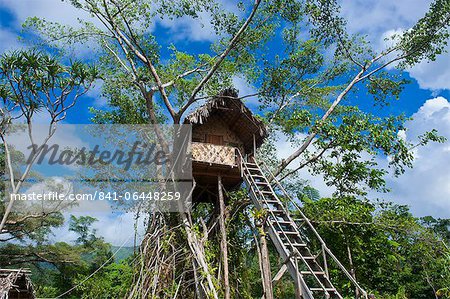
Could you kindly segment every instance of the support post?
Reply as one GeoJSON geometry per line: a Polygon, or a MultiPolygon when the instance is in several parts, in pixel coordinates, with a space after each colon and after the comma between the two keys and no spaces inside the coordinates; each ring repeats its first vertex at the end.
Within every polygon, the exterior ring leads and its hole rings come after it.
{"type": "Polygon", "coordinates": [[[287,267],[284,263],[282,266],[275,276],[272,281],[273,283],[274,284],[279,281],[287,270],[287,267]]]}
{"type": "Polygon", "coordinates": [[[327,258],[327,254],[325,249],[325,245],[323,243],[322,245],[322,253],[323,257],[324,267],[325,274],[328,279],[330,278],[329,276],[328,265],[327,258]]]}
{"type": "Polygon", "coordinates": [[[295,288],[295,298],[298,299],[304,299],[303,295],[303,291],[302,287],[300,270],[299,269],[298,265],[298,261],[296,257],[292,257],[295,267],[297,274],[294,282],[295,288]]]}
{"type": "Polygon", "coordinates": [[[224,299],[230,299],[229,271],[228,266],[227,238],[226,227],[225,225],[226,221],[226,210],[223,193],[222,186],[222,178],[219,174],[218,179],[218,192],[220,213],[219,218],[219,223],[221,235],[221,240],[220,245],[222,254],[223,264],[223,270],[224,292],[224,299]]]}
{"type": "Polygon", "coordinates": [[[263,296],[264,299],[273,299],[273,290],[271,272],[270,266],[270,262],[266,236],[264,223],[256,221],[256,225],[259,233],[259,241],[261,254],[260,259],[261,266],[262,272],[262,279],[264,295],[263,296]]]}
{"type": "MultiPolygon", "coordinates": [[[[356,282],[356,274],[355,267],[354,267],[352,255],[350,246],[348,242],[348,240],[346,245],[347,247],[348,256],[349,260],[350,270],[351,275],[356,282]]],[[[360,298],[360,294],[359,289],[358,287],[355,287],[355,297],[356,299],[360,298]]]]}

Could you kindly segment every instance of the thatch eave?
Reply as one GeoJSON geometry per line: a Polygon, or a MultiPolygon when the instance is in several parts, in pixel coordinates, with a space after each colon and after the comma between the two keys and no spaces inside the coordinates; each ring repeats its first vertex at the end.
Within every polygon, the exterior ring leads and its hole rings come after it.
{"type": "Polygon", "coordinates": [[[253,136],[254,134],[257,147],[260,146],[268,135],[267,129],[262,120],[258,119],[242,101],[238,97],[237,91],[234,89],[226,89],[217,96],[209,100],[203,105],[191,113],[186,117],[184,122],[185,124],[200,125],[205,124],[212,115],[217,113],[230,128],[234,129],[244,143],[244,146],[251,151],[253,144],[253,136]],[[240,124],[238,129],[235,124],[240,124]]]}
{"type": "Polygon", "coordinates": [[[15,298],[17,294],[21,294],[19,298],[24,298],[35,299],[34,289],[29,276],[31,271],[24,269],[0,269],[0,299],[8,299],[12,296],[15,298]]]}

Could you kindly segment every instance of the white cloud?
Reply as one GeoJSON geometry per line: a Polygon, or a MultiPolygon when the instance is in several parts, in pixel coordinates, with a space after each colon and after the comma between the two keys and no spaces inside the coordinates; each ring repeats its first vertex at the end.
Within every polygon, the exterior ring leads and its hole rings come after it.
{"type": "MultiPolygon", "coordinates": [[[[450,217],[450,141],[448,141],[442,144],[438,143],[433,143],[429,144],[424,147],[417,148],[415,155],[414,165],[414,169],[407,169],[405,173],[398,178],[388,178],[388,185],[393,191],[387,196],[392,200],[399,203],[410,205],[414,214],[419,216],[430,215],[438,217],[450,217]]],[[[422,134],[426,131],[437,129],[440,135],[444,136],[450,140],[450,104],[448,100],[442,97],[438,97],[433,99],[427,100],[413,116],[413,120],[407,122],[405,126],[407,130],[405,134],[409,141],[416,142],[415,137],[422,134]]]]}
{"type": "MultiPolygon", "coordinates": [[[[395,29],[389,30],[383,33],[379,39],[378,44],[375,44],[376,49],[380,52],[392,47],[398,42],[399,42],[405,31],[406,30],[402,28],[399,28],[395,29]]],[[[400,54],[398,51],[394,51],[385,57],[385,61],[387,61],[396,57],[400,54]]],[[[392,69],[398,66],[398,62],[397,62],[387,66],[387,69],[392,69]]]]}
{"type": "MultiPolygon", "coordinates": [[[[411,28],[427,11],[432,1],[430,0],[421,1],[399,0],[395,1],[385,0],[374,1],[370,2],[362,0],[354,1],[342,1],[342,11],[344,16],[348,22],[348,29],[353,33],[367,34],[374,47],[379,50],[383,50],[388,43],[384,42],[384,38],[395,33],[400,33],[403,28],[411,28]]],[[[450,65],[450,54],[445,53],[437,57],[437,61],[431,62],[423,62],[412,68],[408,71],[411,76],[418,81],[419,85],[422,89],[438,90],[445,89],[450,89],[450,70],[447,65],[450,65]]]]}
{"type": "MultiPolygon", "coordinates": [[[[87,147],[88,143],[84,141],[78,130],[81,128],[76,125],[64,124],[58,124],[54,133],[49,140],[47,144],[51,145],[56,144],[62,147],[77,148],[87,147]]],[[[18,131],[10,135],[7,136],[7,140],[8,144],[12,144],[16,150],[18,150],[26,156],[30,155],[32,148],[28,147],[32,144],[27,131],[18,131]]],[[[49,124],[41,123],[33,123],[32,130],[32,135],[34,144],[41,145],[48,136],[49,124]]]]}
{"type": "Polygon", "coordinates": [[[359,33],[368,34],[372,41],[376,40],[383,32],[398,28],[409,28],[420,18],[425,14],[432,1],[430,0],[415,1],[412,4],[410,0],[399,0],[395,1],[387,0],[370,1],[360,0],[342,1],[342,12],[348,23],[348,29],[353,33],[359,33]]]}
{"type": "Polygon", "coordinates": [[[0,28],[0,53],[23,47],[23,45],[19,42],[17,34],[11,31],[4,29],[0,28]]]}
{"type": "MultiPolygon", "coordinates": [[[[208,42],[216,41],[218,37],[212,24],[211,25],[212,17],[211,12],[205,11],[200,11],[197,18],[193,18],[188,16],[184,16],[180,18],[176,18],[172,19],[164,18],[158,21],[160,25],[168,29],[171,39],[178,41],[185,40],[201,42],[208,42]]],[[[238,9],[235,1],[223,0],[218,1],[227,12],[231,12],[239,16],[243,17],[242,12],[238,9]]]]}
{"type": "Polygon", "coordinates": [[[211,14],[204,12],[200,12],[198,18],[193,18],[188,16],[184,16],[180,18],[172,19],[173,20],[166,18],[159,21],[159,22],[163,27],[167,28],[172,39],[179,41],[181,40],[200,41],[213,41],[217,39],[214,29],[211,24],[211,14]]]}
{"type": "Polygon", "coordinates": [[[450,90],[450,53],[445,53],[437,57],[436,61],[432,62],[423,61],[409,70],[410,75],[418,81],[419,86],[423,89],[437,90],[444,89],[450,90]]]}
{"type": "Polygon", "coordinates": [[[1,0],[0,5],[11,11],[17,17],[16,23],[17,29],[29,17],[34,17],[34,16],[47,19],[49,21],[56,22],[73,26],[79,26],[78,18],[94,21],[94,19],[87,13],[71,5],[69,1],[53,0],[19,0],[21,1],[13,0],[1,0]]]}
{"type": "Polygon", "coordinates": [[[394,29],[388,30],[382,34],[381,38],[380,43],[384,43],[385,48],[386,47],[390,47],[395,45],[395,43],[399,41],[405,30],[402,28],[396,28],[398,29],[394,29]]]}
{"type": "Polygon", "coordinates": [[[77,217],[84,216],[90,216],[96,218],[98,221],[93,224],[92,228],[96,230],[97,236],[104,238],[106,242],[110,243],[115,246],[133,246],[135,234],[136,234],[136,244],[140,244],[141,241],[145,233],[145,221],[144,217],[140,217],[138,221],[135,220],[135,214],[131,213],[132,212],[118,214],[109,212],[93,212],[85,213],[75,213],[64,213],[65,219],[65,224],[58,228],[52,230],[53,236],[50,241],[57,242],[63,242],[72,243],[76,240],[77,236],[74,232],[69,231],[69,223],[70,215],[73,215],[77,217]]]}
{"type": "MultiPolygon", "coordinates": [[[[312,175],[310,171],[309,167],[305,167],[298,172],[299,176],[303,179],[307,181],[310,186],[318,190],[322,197],[330,197],[336,189],[332,186],[328,186],[325,182],[323,175],[312,175]]],[[[277,138],[276,146],[277,150],[277,159],[285,159],[299,147],[290,142],[282,133],[278,133],[276,138],[277,138]]],[[[298,167],[301,161],[294,161],[289,167],[290,169],[294,169],[298,167]]],[[[299,141],[307,136],[304,134],[298,134],[299,141]]]]}
{"type": "MultiPolygon", "coordinates": [[[[247,82],[247,80],[241,76],[234,76],[232,81],[234,88],[235,88],[239,91],[239,95],[240,97],[249,95],[257,93],[257,89],[253,86],[247,82]]],[[[252,108],[258,107],[260,103],[258,98],[257,96],[254,96],[243,99],[244,102],[252,108]]]]}
{"type": "Polygon", "coordinates": [[[417,118],[418,117],[423,118],[421,119],[432,118],[437,112],[441,112],[443,109],[446,110],[450,107],[449,103],[447,99],[443,97],[436,97],[438,98],[431,99],[426,101],[419,109],[417,114],[415,114],[417,118]]]}
{"type": "Polygon", "coordinates": [[[407,137],[406,132],[405,130],[400,130],[397,135],[398,137],[399,138],[404,141],[406,141],[407,137]]]}
{"type": "Polygon", "coordinates": [[[99,221],[95,223],[94,227],[97,231],[99,235],[105,238],[105,241],[117,246],[121,245],[125,242],[127,246],[132,246],[134,242],[134,237],[136,233],[136,244],[140,244],[141,241],[145,233],[145,222],[143,216],[136,222],[134,213],[129,212],[118,215],[114,214],[106,215],[98,217],[99,221]],[[135,225],[137,226],[135,231],[135,225]]]}
{"type": "MultiPolygon", "coordinates": [[[[45,19],[49,21],[71,26],[77,28],[81,26],[78,20],[80,19],[91,22],[103,29],[101,22],[91,16],[86,12],[76,8],[67,1],[55,0],[22,0],[18,1],[12,0],[1,0],[0,5],[9,10],[15,17],[15,21],[14,28],[9,28],[16,31],[16,33],[10,33],[17,36],[17,33],[21,30],[21,26],[26,19],[30,17],[37,17],[45,19]]],[[[82,44],[78,44],[73,47],[72,51],[68,53],[68,56],[80,58],[88,61],[93,56],[92,53],[99,48],[94,42],[86,42],[82,44]]],[[[9,48],[17,48],[18,44],[14,44],[9,48]]],[[[0,30],[0,38],[2,37],[1,28],[0,30]]],[[[0,51],[3,50],[0,46],[0,51]]]]}
{"type": "MultiPolygon", "coordinates": [[[[1,0],[0,5],[10,10],[17,18],[17,28],[29,17],[35,16],[46,19],[49,21],[70,25],[75,27],[79,26],[78,18],[90,21],[97,25],[101,26],[101,23],[84,11],[75,8],[68,1],[52,0],[1,0]]],[[[204,41],[215,41],[217,37],[211,24],[211,15],[207,12],[200,12],[198,18],[192,18],[187,16],[171,20],[167,18],[157,20],[161,25],[168,29],[168,34],[172,39],[177,40],[204,41]]],[[[234,5],[225,2],[224,5],[228,8],[232,7],[236,10],[234,5]]],[[[152,25],[150,29],[154,28],[152,25]]]]}
{"type": "Polygon", "coordinates": [[[103,97],[102,95],[103,81],[99,80],[96,80],[94,83],[93,87],[86,93],[86,96],[90,97],[94,99],[94,106],[99,107],[103,107],[107,105],[107,98],[103,97]]]}

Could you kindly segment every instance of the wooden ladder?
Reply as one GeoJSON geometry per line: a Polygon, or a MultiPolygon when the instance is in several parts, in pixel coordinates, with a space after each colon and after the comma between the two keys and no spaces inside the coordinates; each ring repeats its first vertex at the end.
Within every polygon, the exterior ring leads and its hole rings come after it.
{"type": "MultiPolygon", "coordinates": [[[[304,214],[299,211],[303,217],[294,220],[277,194],[256,160],[249,162],[242,160],[242,175],[249,192],[250,197],[255,206],[259,209],[264,209],[267,213],[266,221],[269,236],[281,257],[285,262],[283,266],[273,280],[278,280],[286,270],[293,279],[296,289],[296,297],[303,299],[326,298],[337,298],[342,299],[343,297],[333,285],[329,276],[327,262],[327,252],[338,264],[344,270],[346,275],[351,276],[348,272],[329,250],[325,244],[304,214]],[[304,226],[313,228],[314,232],[319,238],[323,246],[321,251],[322,255],[318,254],[313,254],[308,246],[307,237],[306,239],[299,228],[304,226]]],[[[361,298],[367,298],[367,293],[351,278],[350,280],[355,284],[360,291],[361,298]]],[[[272,176],[272,182],[277,179],[272,176]]]]}

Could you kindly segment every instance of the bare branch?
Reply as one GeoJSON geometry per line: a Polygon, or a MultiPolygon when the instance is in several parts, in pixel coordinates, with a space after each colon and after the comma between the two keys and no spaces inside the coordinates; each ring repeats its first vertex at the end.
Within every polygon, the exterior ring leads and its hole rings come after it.
{"type": "MultiPolygon", "coordinates": [[[[304,142],[298,150],[297,150],[286,159],[282,161],[280,165],[275,172],[275,176],[277,176],[294,160],[298,157],[306,150],[313,140],[318,133],[314,127],[308,135],[304,142]]],[[[339,95],[335,100],[330,107],[322,117],[320,121],[321,122],[325,121],[333,112],[342,100],[359,80],[362,75],[365,72],[366,68],[362,68],[358,73],[342,92],[339,95]]]]}
{"type": "Polygon", "coordinates": [[[231,40],[228,46],[222,54],[218,58],[211,68],[205,76],[194,89],[187,103],[182,107],[178,113],[179,118],[195,100],[197,95],[201,90],[204,86],[215,73],[223,61],[228,55],[231,51],[236,45],[240,37],[246,30],[250,24],[262,0],[255,0],[253,8],[249,16],[242,26],[231,40]]]}
{"type": "Polygon", "coordinates": [[[107,42],[103,40],[103,43],[104,45],[107,49],[116,59],[118,61],[128,74],[132,75],[135,80],[135,74],[131,72],[131,70],[129,68],[118,55],[117,53],[108,46],[107,42]]]}
{"type": "MultiPolygon", "coordinates": [[[[127,45],[136,56],[139,59],[148,66],[162,97],[165,104],[170,114],[174,120],[174,122],[178,122],[175,120],[177,119],[176,114],[170,102],[167,94],[159,76],[154,66],[150,60],[146,57],[145,53],[140,51],[129,39],[120,29],[114,21],[114,17],[111,16],[108,9],[108,6],[105,0],[103,0],[103,4],[105,11],[107,15],[105,19],[110,25],[112,30],[115,37],[121,44],[124,43],[127,45]]],[[[123,50],[125,48],[122,46],[123,50]]],[[[132,58],[128,58],[129,60],[132,58]]]]}
{"type": "Polygon", "coordinates": [[[332,146],[333,142],[331,141],[328,145],[321,150],[315,155],[311,157],[302,163],[296,168],[295,169],[290,171],[279,179],[280,182],[289,176],[297,172],[298,171],[311,163],[316,161],[323,156],[324,153],[332,146]]]}
{"type": "MultiPolygon", "coordinates": [[[[206,65],[204,64],[200,65],[202,66],[196,67],[197,68],[185,72],[179,75],[173,80],[166,83],[162,84],[162,87],[166,88],[171,86],[175,84],[178,80],[188,76],[194,73],[199,73],[208,71],[201,68],[202,67],[206,65]]],[[[156,85],[156,87],[152,87],[153,92],[154,91],[156,91],[159,89],[156,85]]]]}

